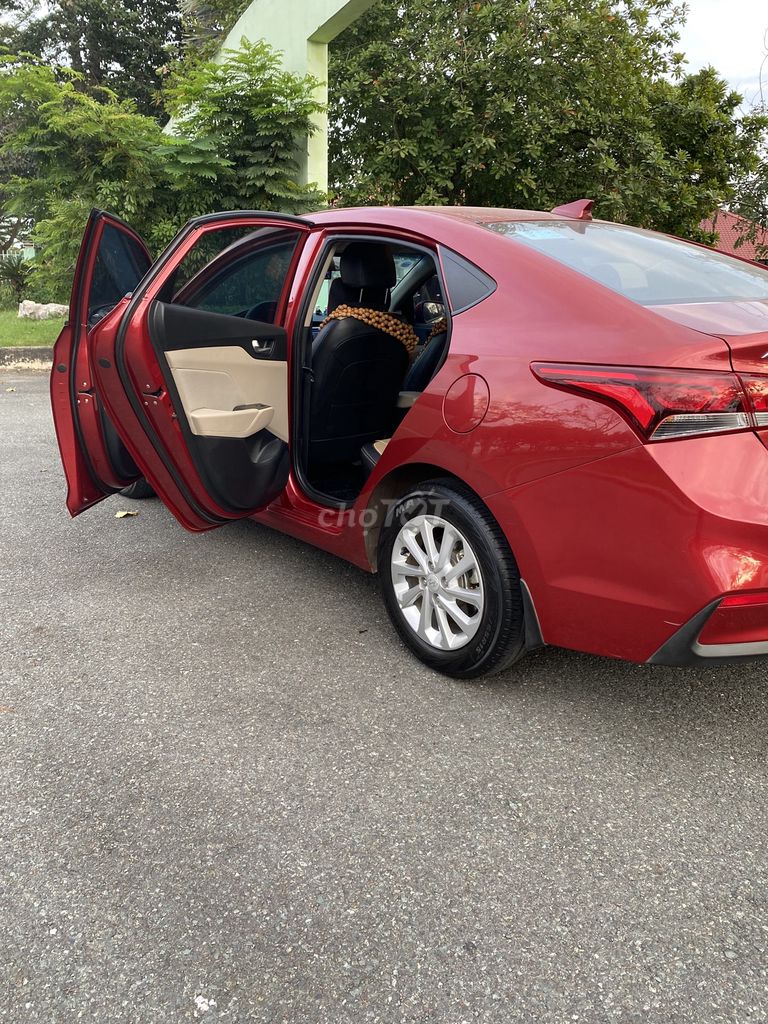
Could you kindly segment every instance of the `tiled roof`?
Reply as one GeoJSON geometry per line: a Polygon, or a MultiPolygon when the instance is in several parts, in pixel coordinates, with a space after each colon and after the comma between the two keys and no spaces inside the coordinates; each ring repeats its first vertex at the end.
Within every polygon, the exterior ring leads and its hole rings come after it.
{"type": "Polygon", "coordinates": [[[748,259],[765,259],[764,255],[758,251],[758,247],[763,246],[768,247],[768,232],[758,228],[755,242],[746,239],[740,246],[736,244],[739,238],[748,230],[750,222],[744,218],[724,210],[717,210],[713,217],[702,221],[700,226],[703,231],[716,232],[719,238],[715,245],[717,249],[748,259]]]}

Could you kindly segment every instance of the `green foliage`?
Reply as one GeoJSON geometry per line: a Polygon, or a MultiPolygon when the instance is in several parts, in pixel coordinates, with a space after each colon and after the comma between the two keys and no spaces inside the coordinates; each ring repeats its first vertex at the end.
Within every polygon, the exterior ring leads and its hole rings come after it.
{"type": "Polygon", "coordinates": [[[29,283],[32,272],[31,264],[19,253],[9,253],[0,258],[0,285],[4,285],[12,294],[17,305],[23,300],[29,283]]]}
{"type": "MultiPolygon", "coordinates": [[[[239,50],[225,50],[220,62],[206,61],[190,68],[169,83],[166,98],[176,134],[196,144],[198,153],[217,152],[220,165],[208,188],[210,208],[277,209],[296,212],[318,205],[323,197],[314,189],[298,184],[298,159],[297,140],[313,131],[312,115],[322,108],[312,95],[319,82],[309,76],[299,77],[283,70],[279,55],[264,42],[251,43],[243,39],[239,50]]],[[[183,154],[177,153],[177,170],[183,175],[192,152],[188,148],[183,154]]]]}
{"type": "Polygon", "coordinates": [[[13,124],[0,145],[0,168],[23,158],[32,173],[11,173],[2,184],[5,215],[35,219],[34,239],[42,251],[34,266],[33,291],[63,299],[67,294],[85,219],[92,206],[108,209],[132,224],[155,250],[163,246],[189,217],[219,209],[265,208],[290,211],[306,209],[320,201],[317,193],[296,183],[296,140],[308,131],[310,115],[318,107],[311,95],[315,83],[280,71],[278,58],[265,44],[244,45],[243,50],[227,55],[221,64],[204,63],[175,78],[169,94],[176,121],[173,134],[164,133],[158,120],[140,113],[133,102],[118,99],[110,90],[85,91],[83,75],[30,60],[14,60],[0,67],[0,124],[13,124]]]}
{"type": "Polygon", "coordinates": [[[154,120],[138,113],[132,103],[118,100],[106,91],[97,98],[80,90],[81,78],[73,72],[57,71],[41,64],[23,63],[0,72],[0,119],[13,117],[14,131],[5,138],[0,158],[23,154],[33,161],[35,174],[11,176],[5,183],[5,214],[32,217],[36,223],[35,238],[43,249],[35,270],[37,286],[62,297],[67,291],[86,214],[93,205],[108,208],[138,224],[152,219],[163,182],[159,182],[157,148],[163,141],[161,126],[154,120]]]}
{"type": "MultiPolygon", "coordinates": [[[[730,208],[745,219],[744,232],[737,245],[748,241],[756,244],[759,257],[764,260],[768,259],[768,246],[764,242],[768,226],[768,154],[764,145],[761,152],[762,159],[739,177],[735,184],[735,194],[730,208]]],[[[754,114],[758,116],[768,116],[768,109],[759,107],[754,114]]]]}
{"type": "Polygon", "coordinates": [[[18,304],[15,295],[7,284],[0,283],[0,312],[5,311],[16,311],[18,304]]]}
{"type": "Polygon", "coordinates": [[[0,42],[8,52],[33,54],[50,64],[70,67],[82,75],[82,81],[89,86],[110,88],[122,98],[133,98],[142,112],[158,114],[162,112],[159,103],[160,73],[169,60],[180,56],[182,47],[182,19],[177,0],[50,0],[44,6],[34,0],[0,0],[0,12],[7,16],[0,24],[0,42]]]}
{"type": "Polygon", "coordinates": [[[681,78],[682,56],[674,50],[682,8],[669,0],[478,0],[382,0],[339,38],[331,53],[331,166],[332,191],[341,203],[441,203],[549,209],[580,196],[595,197],[599,216],[690,234],[697,230],[698,221],[729,195],[731,178],[755,161],[756,142],[766,125],[758,119],[734,117],[739,100],[712,71],[681,78]]]}
{"type": "Polygon", "coordinates": [[[207,59],[213,57],[221,41],[249,5],[252,0],[180,0],[185,48],[185,57],[192,60],[207,59]]]}
{"type": "Polygon", "coordinates": [[[652,97],[653,118],[666,161],[666,173],[660,180],[665,187],[651,225],[667,232],[708,242],[715,240],[703,234],[698,227],[701,220],[710,217],[715,210],[732,200],[741,180],[761,166],[760,153],[768,125],[768,119],[759,112],[740,115],[741,98],[711,67],[687,76],[675,85],[663,80],[655,82],[652,97]]]}

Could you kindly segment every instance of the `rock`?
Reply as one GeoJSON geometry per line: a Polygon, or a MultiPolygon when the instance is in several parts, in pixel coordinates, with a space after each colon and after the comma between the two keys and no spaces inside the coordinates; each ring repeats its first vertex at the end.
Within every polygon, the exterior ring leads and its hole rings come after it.
{"type": "Polygon", "coordinates": [[[36,320],[58,319],[64,317],[68,314],[68,306],[63,304],[53,303],[38,303],[28,300],[24,300],[19,304],[18,317],[36,320]]]}

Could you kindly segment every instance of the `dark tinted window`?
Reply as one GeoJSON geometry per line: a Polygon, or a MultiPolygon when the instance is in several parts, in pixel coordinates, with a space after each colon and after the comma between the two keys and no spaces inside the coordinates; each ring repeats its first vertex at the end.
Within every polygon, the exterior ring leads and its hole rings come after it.
{"type": "Polygon", "coordinates": [[[104,229],[97,254],[89,297],[88,318],[89,322],[93,322],[103,316],[121,300],[125,295],[133,290],[149,268],[150,260],[143,248],[135,239],[107,223],[104,229]]]}
{"type": "Polygon", "coordinates": [[[450,308],[453,313],[459,313],[477,304],[495,291],[496,282],[476,266],[454,252],[447,250],[440,250],[450,308]]]}
{"type": "Polygon", "coordinates": [[[251,318],[273,323],[299,237],[299,232],[272,228],[256,230],[234,226],[210,232],[189,252],[177,269],[174,302],[207,311],[233,315],[250,314],[251,318]]]}
{"type": "Polygon", "coordinates": [[[544,254],[643,305],[768,299],[768,271],[721,253],[656,233],[619,225],[595,222],[554,221],[500,222],[489,227],[544,254]]]}

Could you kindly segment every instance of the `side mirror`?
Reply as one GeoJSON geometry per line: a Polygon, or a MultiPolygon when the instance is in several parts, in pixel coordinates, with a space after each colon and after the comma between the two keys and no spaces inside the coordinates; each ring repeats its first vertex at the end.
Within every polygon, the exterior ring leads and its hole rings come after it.
{"type": "Polygon", "coordinates": [[[446,316],[446,306],[442,303],[431,301],[426,301],[417,305],[414,311],[414,319],[417,324],[428,325],[435,323],[446,316]]]}

